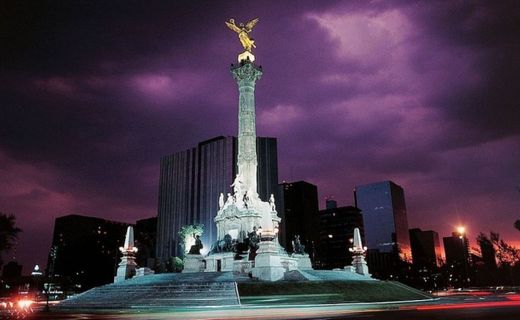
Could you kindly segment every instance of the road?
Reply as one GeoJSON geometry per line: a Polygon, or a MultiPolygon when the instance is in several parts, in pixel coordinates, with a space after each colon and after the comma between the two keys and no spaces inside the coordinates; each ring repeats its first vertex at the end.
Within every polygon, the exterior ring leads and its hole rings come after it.
{"type": "Polygon", "coordinates": [[[238,308],[212,308],[193,310],[178,310],[174,312],[139,312],[128,314],[80,314],[36,313],[27,319],[50,319],[57,320],[62,319],[75,320],[106,319],[145,319],[149,320],[170,319],[301,319],[367,319],[388,320],[392,319],[403,320],[427,319],[432,320],[470,319],[489,320],[493,319],[502,320],[520,320],[520,294],[507,295],[465,296],[444,297],[428,303],[382,304],[349,304],[327,305],[277,306],[249,307],[245,306],[238,308]]]}

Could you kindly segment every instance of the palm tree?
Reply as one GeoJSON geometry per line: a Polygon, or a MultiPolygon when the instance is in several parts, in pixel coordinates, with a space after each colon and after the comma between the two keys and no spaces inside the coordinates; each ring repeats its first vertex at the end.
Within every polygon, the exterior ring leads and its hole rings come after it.
{"type": "Polygon", "coordinates": [[[17,239],[18,233],[22,231],[21,229],[15,226],[15,221],[16,219],[14,215],[8,215],[4,213],[0,212],[0,266],[2,265],[1,254],[5,251],[11,249],[15,243],[16,239],[17,239]]]}

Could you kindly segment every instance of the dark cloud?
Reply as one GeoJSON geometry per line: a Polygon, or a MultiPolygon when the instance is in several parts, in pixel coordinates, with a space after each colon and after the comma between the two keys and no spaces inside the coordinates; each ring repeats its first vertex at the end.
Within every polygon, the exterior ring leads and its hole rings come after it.
{"type": "Polygon", "coordinates": [[[519,183],[519,98],[519,11],[517,2],[395,2],[235,1],[231,2],[209,1],[145,2],[136,1],[12,2],[1,5],[0,24],[0,210],[16,213],[24,232],[18,251],[24,263],[44,262],[54,217],[75,212],[117,220],[131,221],[156,214],[159,158],[217,135],[236,134],[236,87],[228,71],[240,47],[235,35],[222,23],[231,16],[243,21],[260,15],[261,21],[254,31],[257,61],[264,67],[264,75],[257,85],[258,135],[279,137],[280,180],[306,179],[318,185],[321,197],[333,193],[342,205],[352,203],[353,186],[391,178],[406,189],[411,225],[436,229],[444,236],[457,222],[468,222],[475,233],[491,228],[503,232],[507,239],[515,239],[512,223],[517,218],[518,196],[513,187],[519,183]],[[30,246],[38,246],[39,255],[29,257],[30,246]]]}

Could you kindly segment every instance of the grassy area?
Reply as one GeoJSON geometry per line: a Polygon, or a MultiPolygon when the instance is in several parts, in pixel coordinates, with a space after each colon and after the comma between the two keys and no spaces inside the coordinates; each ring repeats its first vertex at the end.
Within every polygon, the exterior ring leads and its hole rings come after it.
{"type": "Polygon", "coordinates": [[[307,304],[322,303],[326,304],[335,303],[360,302],[397,301],[428,299],[428,295],[419,291],[396,282],[376,281],[301,281],[297,282],[289,281],[269,282],[250,282],[238,283],[238,289],[240,296],[241,304],[271,304],[275,302],[278,304],[307,304]]]}

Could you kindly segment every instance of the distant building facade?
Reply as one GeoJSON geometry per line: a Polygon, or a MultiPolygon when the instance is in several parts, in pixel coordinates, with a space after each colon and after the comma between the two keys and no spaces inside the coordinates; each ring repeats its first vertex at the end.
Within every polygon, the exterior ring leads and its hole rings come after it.
{"type": "Polygon", "coordinates": [[[356,206],[361,210],[363,216],[366,245],[368,249],[367,256],[367,260],[370,270],[376,277],[385,278],[390,278],[394,277],[396,273],[402,269],[400,265],[402,261],[412,262],[406,207],[403,188],[391,181],[384,181],[365,185],[356,186],[354,193],[356,206]]]}
{"type": "Polygon", "coordinates": [[[317,257],[315,263],[315,267],[321,269],[327,269],[342,268],[352,263],[352,256],[348,249],[353,245],[351,241],[353,238],[354,228],[359,228],[361,233],[362,239],[364,234],[363,227],[363,217],[358,208],[351,206],[335,207],[335,201],[327,203],[327,209],[319,211],[319,242],[317,250],[317,257]]]}
{"type": "Polygon", "coordinates": [[[471,256],[470,252],[469,241],[465,233],[453,232],[451,237],[443,237],[443,241],[446,258],[446,266],[449,271],[450,277],[448,280],[450,284],[464,286],[469,285],[470,279],[471,256]]]}
{"type": "Polygon", "coordinates": [[[2,269],[2,277],[6,279],[14,278],[18,278],[21,277],[23,266],[13,260],[4,265],[2,269]]]}
{"type": "MultiPolygon", "coordinates": [[[[200,143],[196,147],[161,158],[159,189],[157,235],[156,255],[159,260],[164,261],[170,257],[182,255],[178,235],[179,229],[183,226],[191,224],[204,224],[204,232],[201,239],[204,246],[203,251],[208,250],[217,239],[217,232],[214,218],[218,209],[219,194],[230,192],[230,187],[237,172],[237,138],[220,136],[200,143]]],[[[277,153],[277,142],[275,138],[257,137],[258,177],[258,192],[261,199],[268,200],[271,193],[276,193],[278,182],[277,153]]]]}
{"type": "Polygon", "coordinates": [[[316,246],[319,240],[319,222],[318,192],[316,186],[310,183],[303,181],[296,182],[284,182],[279,185],[279,195],[276,201],[277,209],[279,215],[282,219],[280,227],[280,244],[289,252],[293,252],[292,243],[295,235],[300,235],[301,243],[305,246],[305,250],[314,261],[316,250],[316,246]]]}
{"type": "Polygon", "coordinates": [[[99,218],[76,215],[68,215],[55,219],[52,245],[48,260],[47,271],[50,276],[70,278],[72,282],[79,285],[82,290],[112,282],[118,260],[119,252],[118,248],[123,244],[126,229],[129,224],[120,222],[111,221],[99,218]]]}
{"type": "Polygon", "coordinates": [[[150,217],[152,218],[143,219],[136,221],[134,229],[135,241],[135,245],[138,249],[136,257],[136,262],[139,267],[155,268],[155,259],[157,236],[157,217],[150,217]]]}
{"type": "Polygon", "coordinates": [[[424,231],[418,228],[409,229],[410,241],[414,268],[421,270],[432,271],[437,270],[440,265],[440,261],[442,260],[442,250],[437,232],[430,230],[424,231]]]}

